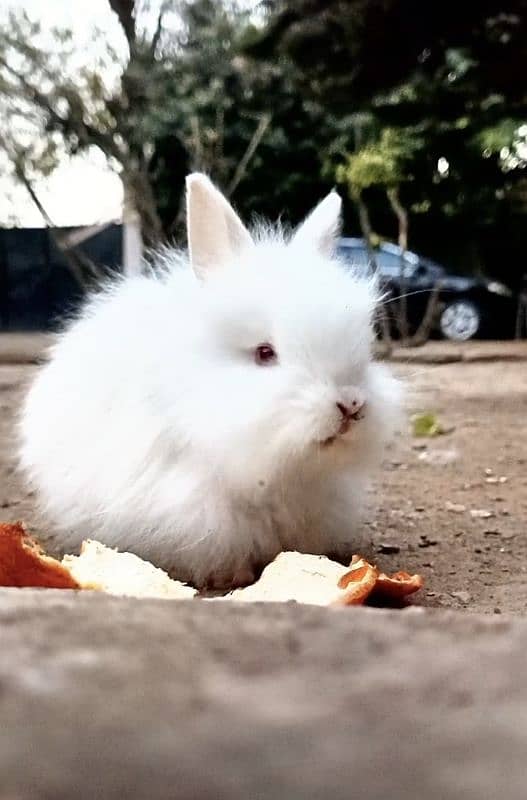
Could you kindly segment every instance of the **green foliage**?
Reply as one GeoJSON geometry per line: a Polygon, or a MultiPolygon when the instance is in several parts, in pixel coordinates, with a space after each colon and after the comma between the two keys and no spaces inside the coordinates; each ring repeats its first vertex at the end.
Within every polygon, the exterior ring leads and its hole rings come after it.
{"type": "Polygon", "coordinates": [[[444,430],[435,413],[431,412],[425,412],[423,413],[414,415],[411,420],[412,424],[412,432],[415,437],[425,437],[430,438],[435,437],[444,433],[444,430]]]}
{"type": "MultiPolygon", "coordinates": [[[[405,207],[411,210],[412,247],[467,271],[485,270],[513,281],[523,259],[521,215],[525,213],[526,154],[524,127],[527,120],[527,84],[517,78],[527,69],[527,0],[489,0],[485,2],[415,4],[412,0],[297,0],[286,4],[268,0],[271,17],[255,51],[261,58],[279,57],[290,61],[298,75],[297,90],[325,107],[327,114],[341,120],[361,112],[369,121],[360,131],[352,124],[349,137],[337,156],[329,154],[325,161],[354,194],[361,190],[376,229],[395,239],[396,226],[386,205],[385,188],[400,185],[405,207]],[[396,131],[405,140],[418,142],[412,152],[401,153],[382,140],[382,130],[396,131]]],[[[348,223],[356,227],[356,220],[350,216],[348,223]]]]}
{"type": "Polygon", "coordinates": [[[411,132],[405,129],[383,128],[379,140],[370,142],[355,152],[347,155],[345,163],[337,167],[336,174],[337,181],[348,185],[350,192],[352,196],[372,187],[379,187],[388,189],[397,187],[412,179],[411,172],[411,160],[422,145],[422,141],[411,132]]]}

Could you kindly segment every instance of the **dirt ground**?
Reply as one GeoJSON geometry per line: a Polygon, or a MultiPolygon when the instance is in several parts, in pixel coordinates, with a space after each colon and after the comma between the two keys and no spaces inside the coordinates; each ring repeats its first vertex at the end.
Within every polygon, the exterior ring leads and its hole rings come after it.
{"type": "MultiPolygon", "coordinates": [[[[408,421],[414,412],[434,411],[448,432],[432,439],[413,438],[409,423],[388,453],[372,495],[372,512],[359,546],[368,555],[374,555],[379,566],[387,570],[405,569],[422,573],[427,584],[418,601],[427,606],[448,606],[489,613],[526,613],[527,602],[527,343],[511,345],[514,361],[499,347],[489,360],[434,364],[396,363],[395,368],[408,384],[408,421]]],[[[0,521],[23,519],[35,530],[42,530],[33,495],[28,492],[16,471],[14,418],[24,388],[36,368],[32,364],[0,364],[0,521]]]]}

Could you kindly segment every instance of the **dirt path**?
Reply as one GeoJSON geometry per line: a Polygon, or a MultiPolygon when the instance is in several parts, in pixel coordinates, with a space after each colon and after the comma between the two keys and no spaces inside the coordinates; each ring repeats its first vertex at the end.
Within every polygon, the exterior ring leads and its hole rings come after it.
{"type": "Polygon", "coordinates": [[[527,362],[496,361],[487,363],[459,363],[431,366],[414,365],[401,368],[414,390],[408,404],[415,410],[434,410],[451,433],[431,440],[414,439],[406,434],[401,436],[385,465],[381,489],[383,497],[373,528],[374,543],[393,542],[401,546],[401,555],[385,556],[385,563],[394,566],[399,558],[406,566],[421,571],[427,580],[426,605],[465,606],[485,612],[526,612],[527,603],[527,362]]]}
{"type": "MultiPolygon", "coordinates": [[[[374,555],[381,568],[420,571],[426,577],[426,589],[421,601],[428,606],[454,606],[491,613],[525,613],[527,603],[527,361],[510,362],[501,360],[481,363],[463,362],[437,365],[397,364],[397,370],[410,384],[409,411],[434,410],[451,433],[429,440],[415,439],[404,430],[389,453],[373,494],[377,509],[365,529],[363,547],[374,555]],[[385,544],[398,552],[383,553],[385,544]]],[[[31,527],[40,528],[33,495],[28,493],[15,471],[13,421],[23,388],[35,368],[28,365],[0,365],[0,520],[25,519],[31,527]]]]}

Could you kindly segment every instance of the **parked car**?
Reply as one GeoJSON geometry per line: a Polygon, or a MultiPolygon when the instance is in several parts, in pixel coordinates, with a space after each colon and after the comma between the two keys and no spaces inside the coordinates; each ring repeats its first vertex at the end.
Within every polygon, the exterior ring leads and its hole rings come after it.
{"type": "MultiPolygon", "coordinates": [[[[435,286],[439,285],[437,310],[432,332],[450,340],[463,341],[478,337],[493,336],[499,338],[513,336],[518,303],[518,298],[512,290],[501,282],[453,274],[438,263],[409,251],[404,252],[397,246],[390,244],[382,244],[372,252],[372,258],[363,239],[353,238],[341,238],[338,244],[338,253],[355,270],[362,274],[372,274],[376,267],[382,289],[387,295],[388,302],[384,307],[389,311],[396,307],[391,301],[401,296],[401,289],[407,296],[407,312],[409,331],[416,331],[424,316],[430,296],[435,286]],[[405,266],[401,273],[401,257],[405,266]]],[[[395,330],[395,312],[389,315],[395,330]]]]}

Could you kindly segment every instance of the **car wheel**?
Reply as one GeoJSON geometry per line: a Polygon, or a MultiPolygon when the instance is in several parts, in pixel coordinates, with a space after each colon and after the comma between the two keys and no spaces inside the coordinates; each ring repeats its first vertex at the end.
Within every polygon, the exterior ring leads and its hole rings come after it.
{"type": "Polygon", "coordinates": [[[440,330],[444,338],[455,341],[466,341],[476,336],[481,327],[482,321],[481,311],[475,303],[469,300],[459,299],[448,304],[441,313],[439,324],[440,330]]]}

